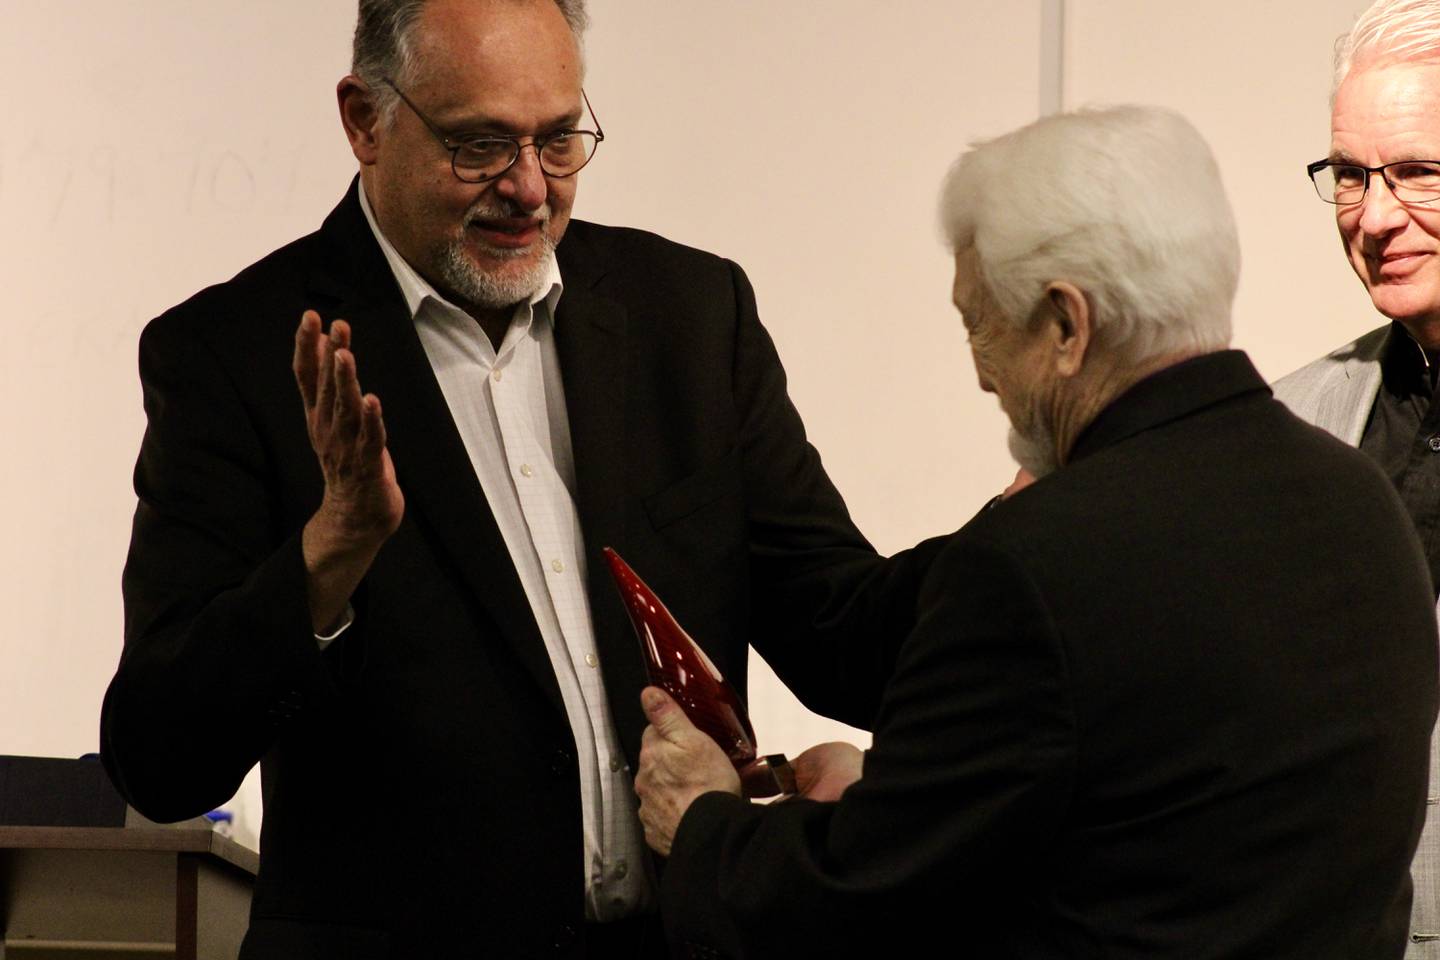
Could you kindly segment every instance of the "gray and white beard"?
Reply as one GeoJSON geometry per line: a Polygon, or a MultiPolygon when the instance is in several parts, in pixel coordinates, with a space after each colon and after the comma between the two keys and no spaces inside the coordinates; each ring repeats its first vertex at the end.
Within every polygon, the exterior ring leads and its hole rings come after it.
{"type": "MultiPolygon", "coordinates": [[[[482,197],[467,211],[461,231],[446,244],[440,267],[442,280],[450,290],[473,306],[488,309],[502,309],[530,299],[538,291],[548,275],[555,248],[549,229],[550,213],[547,205],[529,213],[540,216],[545,222],[541,232],[542,252],[527,269],[519,272],[489,273],[479,268],[466,253],[466,232],[471,221],[478,218],[514,216],[516,212],[506,204],[492,205],[489,198],[482,197]]],[[[487,252],[496,259],[514,259],[536,256],[533,249],[491,248],[487,252]]]]}
{"type": "Polygon", "coordinates": [[[1012,456],[1020,466],[1037,479],[1055,471],[1059,467],[1053,434],[1047,426],[1037,421],[1032,426],[1029,432],[1023,432],[1012,425],[1008,437],[1008,447],[1012,456]]]}

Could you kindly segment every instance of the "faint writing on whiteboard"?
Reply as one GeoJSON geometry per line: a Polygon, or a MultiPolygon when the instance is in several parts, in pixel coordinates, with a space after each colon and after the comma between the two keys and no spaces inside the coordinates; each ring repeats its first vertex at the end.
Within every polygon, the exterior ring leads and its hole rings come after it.
{"type": "Polygon", "coordinates": [[[16,349],[12,361],[24,364],[29,376],[34,377],[44,371],[72,371],[77,360],[84,363],[91,376],[104,366],[95,366],[95,361],[115,362],[110,368],[126,379],[132,377],[139,334],[149,318],[132,307],[119,312],[79,307],[63,301],[51,306],[34,311],[19,325],[12,342],[16,349]]]}
{"type": "Polygon", "coordinates": [[[159,141],[51,137],[32,129],[0,143],[0,263],[9,267],[0,295],[8,333],[7,361],[18,354],[31,369],[64,369],[66,363],[87,357],[133,376],[135,342],[142,323],[206,285],[221,281],[270,250],[316,228],[355,173],[341,136],[320,145],[302,141],[256,138],[241,146],[216,139],[171,137],[159,141]]]}
{"type": "Polygon", "coordinates": [[[112,223],[140,220],[165,223],[177,217],[208,219],[217,217],[287,215],[310,206],[311,195],[318,187],[330,201],[343,189],[334,144],[258,141],[246,147],[204,141],[162,144],[147,148],[121,147],[110,143],[58,142],[34,137],[0,144],[0,217],[9,225],[55,226],[72,221],[112,223]]]}

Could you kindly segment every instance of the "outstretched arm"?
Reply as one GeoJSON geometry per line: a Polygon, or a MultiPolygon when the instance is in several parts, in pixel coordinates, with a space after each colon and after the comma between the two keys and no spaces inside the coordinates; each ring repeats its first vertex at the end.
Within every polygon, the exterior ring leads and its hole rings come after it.
{"type": "Polygon", "coordinates": [[[662,882],[662,912],[673,940],[729,949],[742,945],[747,955],[855,955],[883,944],[898,928],[918,937],[918,925],[965,927],[967,910],[977,922],[1015,891],[1017,872],[1029,871],[1058,828],[1070,797],[1076,731],[1063,654],[1046,606],[1021,566],[1006,554],[961,534],[936,564],[921,596],[919,621],[903,646],[881,708],[873,747],[866,756],[864,774],[834,804],[798,800],[761,807],[714,790],[695,797],[678,820],[662,882]]]}

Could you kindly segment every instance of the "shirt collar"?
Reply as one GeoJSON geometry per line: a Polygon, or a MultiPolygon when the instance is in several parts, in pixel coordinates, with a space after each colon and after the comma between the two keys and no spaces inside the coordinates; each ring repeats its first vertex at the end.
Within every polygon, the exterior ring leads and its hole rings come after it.
{"type": "MultiPolygon", "coordinates": [[[[358,186],[359,203],[366,220],[399,286],[412,319],[418,315],[427,298],[453,310],[460,310],[438,292],[399,254],[381,231],[375,218],[362,181],[358,186]]],[[[546,275],[539,288],[528,300],[528,306],[533,308],[543,301],[552,324],[555,318],[556,308],[563,290],[563,282],[553,253],[548,257],[546,275]]]]}
{"type": "Polygon", "coordinates": [[[1416,394],[1428,397],[1432,392],[1431,378],[1435,375],[1431,368],[1433,362],[1405,327],[1397,321],[1393,321],[1381,358],[1381,368],[1384,385],[1392,395],[1401,396],[1416,394]]]}

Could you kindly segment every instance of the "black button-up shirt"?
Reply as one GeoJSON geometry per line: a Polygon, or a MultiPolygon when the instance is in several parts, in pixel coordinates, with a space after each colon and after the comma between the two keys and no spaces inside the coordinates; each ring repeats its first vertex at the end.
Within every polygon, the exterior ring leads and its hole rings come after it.
{"type": "Polygon", "coordinates": [[[1427,556],[1432,579],[1440,593],[1440,403],[1434,402],[1440,361],[1426,353],[1398,321],[1393,326],[1381,359],[1382,381],[1360,443],[1360,449],[1373,458],[1390,477],[1416,527],[1427,556]]]}

